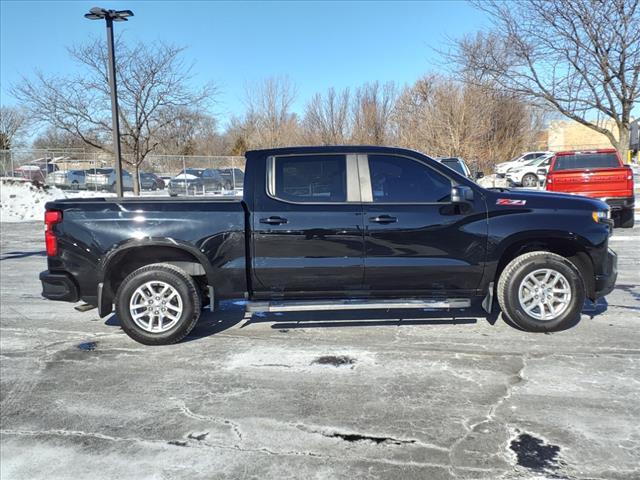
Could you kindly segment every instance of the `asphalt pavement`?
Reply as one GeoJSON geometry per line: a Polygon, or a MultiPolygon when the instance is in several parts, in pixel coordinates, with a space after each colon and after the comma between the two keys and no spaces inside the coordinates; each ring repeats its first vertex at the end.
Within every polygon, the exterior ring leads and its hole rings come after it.
{"type": "Polygon", "coordinates": [[[133,342],[121,330],[115,316],[100,320],[95,310],[77,312],[72,304],[43,300],[37,274],[46,268],[42,225],[38,223],[2,224],[0,267],[0,478],[5,479],[177,479],[248,478],[531,479],[640,479],[640,229],[616,230],[610,244],[619,253],[619,277],[616,290],[596,305],[587,305],[579,323],[563,332],[536,335],[513,329],[499,317],[486,318],[477,308],[448,313],[421,311],[311,312],[247,316],[240,302],[224,302],[220,312],[206,314],[188,339],[174,346],[148,347],[133,342]]]}

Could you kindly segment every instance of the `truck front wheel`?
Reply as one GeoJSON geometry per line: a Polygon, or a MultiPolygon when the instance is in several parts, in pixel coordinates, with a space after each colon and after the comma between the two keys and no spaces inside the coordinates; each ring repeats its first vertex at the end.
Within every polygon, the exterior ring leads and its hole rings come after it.
{"type": "Polygon", "coordinates": [[[512,260],[502,272],[497,285],[498,300],[503,313],[509,320],[522,329],[532,332],[542,332],[558,330],[571,326],[579,317],[585,298],[585,288],[580,272],[572,262],[561,256],[550,252],[538,251],[521,255],[512,260]]]}
{"type": "Polygon", "coordinates": [[[159,263],[141,267],[127,276],[118,289],[115,302],[117,315],[124,331],[133,339],[145,345],[164,345],[178,342],[188,335],[198,321],[201,311],[201,299],[195,282],[186,272],[172,265],[159,263]]]}

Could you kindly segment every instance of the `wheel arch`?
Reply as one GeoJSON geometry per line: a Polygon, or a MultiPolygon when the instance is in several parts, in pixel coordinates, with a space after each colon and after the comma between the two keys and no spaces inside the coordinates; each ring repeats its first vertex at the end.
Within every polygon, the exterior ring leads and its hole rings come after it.
{"type": "Polygon", "coordinates": [[[213,269],[205,255],[192,245],[182,243],[173,239],[151,239],[147,240],[132,240],[118,246],[106,254],[102,260],[98,277],[101,284],[101,306],[104,311],[107,305],[111,306],[117,290],[120,284],[131,272],[145,265],[156,263],[166,263],[180,268],[190,275],[195,277],[200,276],[205,278],[207,284],[212,285],[215,277],[213,269]]]}
{"type": "Polygon", "coordinates": [[[571,261],[576,267],[580,271],[588,298],[593,298],[595,290],[594,269],[592,259],[588,252],[590,244],[583,238],[573,233],[552,231],[540,231],[513,235],[499,245],[496,257],[495,269],[489,276],[488,281],[497,283],[504,268],[515,258],[523,254],[535,251],[546,251],[557,254],[571,261]]]}

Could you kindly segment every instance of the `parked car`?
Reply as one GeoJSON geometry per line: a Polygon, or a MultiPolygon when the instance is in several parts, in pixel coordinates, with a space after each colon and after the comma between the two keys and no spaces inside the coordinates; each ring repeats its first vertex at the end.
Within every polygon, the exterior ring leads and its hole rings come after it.
{"type": "Polygon", "coordinates": [[[124,198],[68,199],[47,203],[45,217],[48,270],[40,275],[46,299],[84,302],[96,306],[102,318],[115,308],[122,328],[132,338],[144,344],[169,344],[183,339],[194,327],[205,304],[213,311],[221,298],[246,298],[248,311],[420,308],[466,308],[477,298],[490,313],[495,291],[504,316],[526,331],[546,331],[565,328],[578,319],[586,297],[595,300],[613,291],[617,273],[617,257],[607,244],[612,230],[608,205],[597,199],[544,192],[485,189],[460,174],[425,155],[401,148],[362,146],[282,148],[247,152],[243,198],[173,199],[124,198]]]}
{"type": "Polygon", "coordinates": [[[31,181],[33,183],[44,184],[46,183],[46,179],[45,175],[42,170],[38,165],[22,165],[13,171],[12,176],[15,177],[20,178],[31,181]]]}
{"type": "Polygon", "coordinates": [[[49,174],[46,181],[51,185],[63,189],[68,189],[77,190],[86,188],[86,170],[74,169],[76,170],[60,170],[49,174]]]}
{"type": "Polygon", "coordinates": [[[463,159],[458,157],[436,157],[435,159],[444,165],[463,175],[468,178],[472,178],[472,174],[470,170],[463,159]]]}
{"type": "Polygon", "coordinates": [[[495,169],[496,173],[499,178],[504,178],[506,174],[507,170],[520,164],[524,164],[538,158],[553,153],[548,151],[538,151],[534,152],[526,152],[506,162],[500,163],[496,165],[495,169]]]}
{"type": "MultiPolygon", "coordinates": [[[[92,169],[86,170],[85,181],[86,188],[90,190],[106,190],[112,192],[116,192],[116,177],[114,168],[96,168],[92,169]]],[[[122,174],[123,190],[133,190],[133,179],[130,173],[125,170],[122,170],[122,174]]]]}
{"type": "Polygon", "coordinates": [[[537,187],[539,184],[539,170],[547,170],[554,155],[550,153],[523,164],[519,164],[510,168],[506,172],[506,177],[507,181],[510,186],[537,187]]]}
{"type": "Polygon", "coordinates": [[[217,169],[217,171],[222,177],[224,181],[223,188],[228,191],[230,190],[239,189],[243,188],[244,178],[244,173],[241,169],[237,168],[230,168],[226,169],[217,169]]]}
{"type": "Polygon", "coordinates": [[[623,164],[619,154],[614,148],[589,151],[566,151],[556,153],[552,160],[547,176],[546,185],[546,191],[563,192],[599,199],[608,204],[616,223],[623,228],[632,228],[634,224],[634,210],[635,204],[633,172],[629,165],[623,164]]]}
{"type": "Polygon", "coordinates": [[[187,168],[169,181],[168,189],[170,196],[185,195],[203,195],[209,193],[214,193],[221,192],[225,183],[223,178],[218,171],[212,169],[198,168],[187,168]]]}
{"type": "Polygon", "coordinates": [[[165,184],[164,180],[154,173],[148,172],[140,172],[140,188],[144,190],[161,190],[165,188],[165,184]]]}

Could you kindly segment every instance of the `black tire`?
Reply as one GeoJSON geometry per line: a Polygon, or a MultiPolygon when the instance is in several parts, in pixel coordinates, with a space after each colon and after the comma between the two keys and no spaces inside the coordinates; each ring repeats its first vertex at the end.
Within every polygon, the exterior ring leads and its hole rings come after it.
{"type": "Polygon", "coordinates": [[[629,209],[624,209],[620,211],[619,215],[618,224],[620,228],[633,228],[635,223],[635,214],[633,208],[627,208],[629,209]]]}
{"type": "Polygon", "coordinates": [[[158,188],[157,184],[155,181],[152,185],[151,189],[152,191],[156,191],[158,188]]]}
{"type": "Polygon", "coordinates": [[[523,187],[533,187],[537,186],[539,180],[538,179],[537,175],[531,173],[527,173],[529,174],[524,175],[522,179],[521,183],[523,187]]]}
{"type": "Polygon", "coordinates": [[[230,182],[228,180],[224,185],[224,189],[228,191],[232,190],[232,186],[230,182]]]}
{"type": "Polygon", "coordinates": [[[164,345],[177,343],[190,333],[198,321],[201,311],[201,297],[193,278],[181,269],[169,264],[158,263],[145,266],[136,270],[126,277],[118,289],[115,300],[116,312],[123,330],[134,340],[145,345],[164,345]],[[133,320],[129,307],[131,299],[137,289],[145,283],[151,281],[161,281],[170,285],[179,295],[182,301],[183,309],[177,323],[168,330],[161,333],[153,333],[144,329],[133,320]]]}
{"type": "Polygon", "coordinates": [[[538,251],[521,255],[512,260],[501,273],[497,287],[498,302],[506,318],[522,329],[531,332],[543,332],[561,330],[574,324],[579,318],[585,298],[585,287],[580,273],[577,267],[565,257],[550,252],[538,251]],[[571,291],[571,298],[565,310],[558,316],[551,320],[540,320],[527,313],[520,303],[518,294],[521,283],[527,275],[539,269],[551,269],[562,274],[565,278],[571,291]]]}
{"type": "Polygon", "coordinates": [[[79,190],[79,182],[77,180],[73,180],[71,184],[71,189],[74,190],[79,190]]]}

